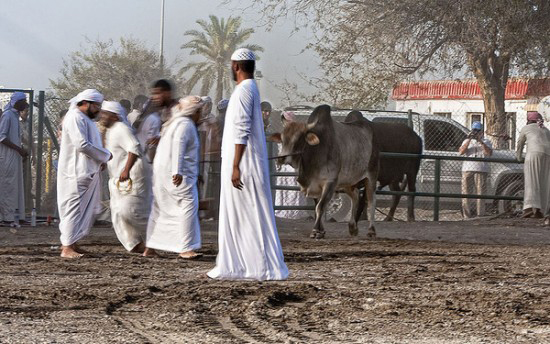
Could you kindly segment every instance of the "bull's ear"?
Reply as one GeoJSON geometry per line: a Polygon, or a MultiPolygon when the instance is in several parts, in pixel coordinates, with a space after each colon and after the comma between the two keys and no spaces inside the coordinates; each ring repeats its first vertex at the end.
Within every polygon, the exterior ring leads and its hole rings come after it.
{"type": "Polygon", "coordinates": [[[278,143],[282,143],[282,140],[281,133],[275,133],[267,137],[267,141],[278,143]]]}
{"type": "Polygon", "coordinates": [[[306,136],[306,141],[309,145],[314,146],[319,144],[320,142],[320,140],[316,134],[312,133],[308,133],[306,136]]]}

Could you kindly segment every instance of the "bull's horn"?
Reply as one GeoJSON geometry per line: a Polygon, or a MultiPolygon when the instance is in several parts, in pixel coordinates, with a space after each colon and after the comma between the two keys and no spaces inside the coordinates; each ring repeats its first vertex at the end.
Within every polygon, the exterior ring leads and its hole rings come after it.
{"type": "Polygon", "coordinates": [[[312,129],[317,125],[318,120],[317,118],[314,122],[307,124],[307,130],[311,130],[312,129]]]}

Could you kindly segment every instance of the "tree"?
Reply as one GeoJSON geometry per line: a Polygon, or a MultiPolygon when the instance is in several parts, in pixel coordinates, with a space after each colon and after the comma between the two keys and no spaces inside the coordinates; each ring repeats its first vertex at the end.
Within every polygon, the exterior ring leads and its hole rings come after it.
{"type": "MultiPolygon", "coordinates": [[[[104,94],[107,99],[118,100],[124,98],[132,100],[137,94],[147,94],[151,83],[161,76],[161,68],[158,53],[148,48],[140,40],[120,38],[119,45],[115,45],[114,40],[102,41],[94,41],[86,40],[86,46],[81,50],[73,52],[68,59],[63,61],[60,78],[54,80],[50,79],[50,83],[57,97],[70,99],[83,90],[89,88],[95,88],[104,94]]],[[[175,79],[171,74],[171,66],[164,66],[163,70],[165,77],[175,79]]]]}
{"type": "Polygon", "coordinates": [[[193,71],[186,83],[187,93],[191,93],[192,89],[201,81],[201,95],[207,95],[215,84],[216,93],[215,100],[218,101],[222,99],[224,92],[228,96],[232,81],[232,77],[230,69],[230,58],[232,53],[238,48],[244,47],[256,52],[262,52],[263,48],[254,44],[244,44],[251,36],[254,32],[252,28],[241,29],[241,17],[220,18],[213,15],[209,16],[210,21],[198,20],[197,22],[203,31],[193,30],[186,31],[184,35],[190,37],[190,41],[180,47],[183,49],[191,49],[190,55],[200,55],[205,59],[200,62],[191,62],[184,66],[180,71],[182,76],[189,71],[193,71]]]}
{"type": "Polygon", "coordinates": [[[308,26],[318,33],[311,46],[320,55],[326,76],[325,80],[331,92],[336,93],[340,102],[347,103],[346,97],[358,106],[368,106],[384,99],[388,94],[388,89],[398,81],[408,78],[416,78],[435,73],[451,77],[473,75],[477,80],[482,92],[485,108],[487,132],[497,148],[505,145],[506,117],[504,106],[504,95],[509,75],[534,76],[548,76],[550,64],[550,46],[547,41],[550,34],[550,3],[546,0],[502,0],[494,1],[472,0],[406,0],[389,2],[384,0],[305,0],[292,3],[273,0],[260,0],[264,16],[271,21],[292,14],[296,16],[297,29],[308,26]]]}

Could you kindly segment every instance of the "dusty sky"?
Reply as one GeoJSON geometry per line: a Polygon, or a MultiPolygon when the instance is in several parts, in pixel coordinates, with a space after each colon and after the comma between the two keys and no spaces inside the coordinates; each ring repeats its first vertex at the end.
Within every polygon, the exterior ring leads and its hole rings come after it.
{"type": "MultiPolygon", "coordinates": [[[[31,88],[37,90],[48,90],[49,79],[58,77],[63,58],[85,45],[85,38],[107,40],[121,37],[133,37],[142,40],[151,48],[158,49],[160,32],[160,0],[22,0],[12,1],[2,0],[0,16],[0,29],[2,33],[0,67],[0,86],[7,88],[31,88]]],[[[219,17],[240,16],[244,18],[243,27],[253,27],[256,31],[249,42],[261,45],[266,49],[258,66],[264,76],[259,86],[263,98],[281,106],[282,95],[271,85],[287,79],[296,82],[306,90],[306,85],[296,76],[297,72],[307,75],[319,75],[318,60],[312,52],[301,53],[309,38],[307,32],[291,35],[292,21],[280,21],[270,33],[263,27],[258,14],[252,9],[246,9],[253,0],[234,1],[224,4],[220,1],[206,0],[166,0],[165,19],[165,55],[169,63],[179,57],[183,63],[189,61],[188,50],[181,50],[180,46],[185,42],[184,31],[199,28],[196,19],[208,19],[208,15],[213,14],[219,17]]]]}

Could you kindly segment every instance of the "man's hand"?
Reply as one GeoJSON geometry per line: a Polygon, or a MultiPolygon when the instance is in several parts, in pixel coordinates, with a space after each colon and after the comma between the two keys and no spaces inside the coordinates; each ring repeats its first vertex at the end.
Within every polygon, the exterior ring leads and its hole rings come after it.
{"type": "Polygon", "coordinates": [[[126,169],[124,169],[121,174],[118,181],[123,182],[129,179],[129,171],[126,169]]]}
{"type": "Polygon", "coordinates": [[[174,175],[173,174],[172,181],[175,186],[180,186],[182,182],[183,178],[182,175],[178,174],[174,175]]]}
{"type": "Polygon", "coordinates": [[[234,166],[233,169],[232,179],[232,183],[234,187],[240,190],[242,190],[243,186],[243,184],[240,178],[241,177],[240,172],[240,170],[238,166],[234,166]]]}
{"type": "Polygon", "coordinates": [[[159,141],[160,141],[160,137],[154,137],[156,138],[152,138],[146,141],[146,142],[148,145],[152,145],[154,146],[158,145],[159,141]]]}
{"type": "Polygon", "coordinates": [[[30,155],[29,154],[25,149],[21,148],[20,148],[18,152],[21,156],[21,157],[26,158],[30,155]]]}

